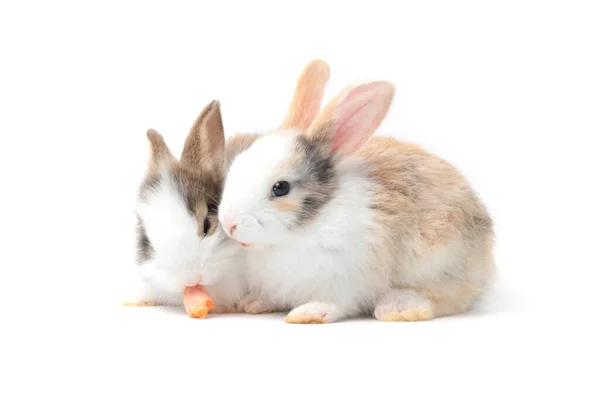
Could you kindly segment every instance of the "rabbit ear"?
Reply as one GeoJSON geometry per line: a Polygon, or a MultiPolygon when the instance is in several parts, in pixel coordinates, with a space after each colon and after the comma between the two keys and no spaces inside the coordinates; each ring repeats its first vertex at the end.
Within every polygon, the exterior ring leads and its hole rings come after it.
{"type": "Polygon", "coordinates": [[[159,165],[165,162],[169,162],[174,160],[173,156],[166,144],[162,136],[158,132],[153,129],[149,129],[147,132],[147,137],[149,141],[150,145],[150,157],[149,162],[151,169],[155,169],[159,167],[159,165]]]}
{"type": "Polygon", "coordinates": [[[318,114],[320,109],[325,87],[330,75],[329,66],[323,60],[316,59],[309,62],[304,68],[297,81],[295,92],[289,107],[288,112],[281,126],[281,129],[289,129],[293,128],[305,132],[318,114]]]}
{"type": "Polygon", "coordinates": [[[385,81],[374,81],[371,82],[353,85],[346,88],[327,105],[310,127],[306,135],[315,140],[331,154],[338,156],[350,155],[361,147],[377,129],[387,114],[395,93],[395,88],[392,83],[385,81]]]}
{"type": "Polygon", "coordinates": [[[220,102],[215,100],[210,103],[205,107],[197,118],[184,144],[181,158],[181,162],[197,169],[216,169],[221,170],[223,165],[225,140],[224,131],[220,109],[220,102]]]}

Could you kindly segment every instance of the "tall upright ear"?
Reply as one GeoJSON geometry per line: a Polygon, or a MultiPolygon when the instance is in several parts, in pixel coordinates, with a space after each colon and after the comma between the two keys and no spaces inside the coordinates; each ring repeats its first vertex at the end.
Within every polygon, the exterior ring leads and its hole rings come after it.
{"type": "Polygon", "coordinates": [[[345,89],[328,104],[310,126],[307,136],[316,141],[329,153],[336,156],[343,156],[351,154],[358,150],[375,132],[387,114],[395,93],[395,88],[392,83],[385,81],[373,81],[350,86],[345,89]]]}
{"type": "Polygon", "coordinates": [[[220,107],[220,102],[215,100],[210,103],[205,107],[197,118],[189,133],[184,145],[181,157],[181,162],[195,168],[206,170],[209,169],[215,169],[221,171],[223,167],[225,142],[224,131],[220,107]]]}
{"type": "Polygon", "coordinates": [[[281,126],[281,129],[289,129],[293,128],[305,132],[318,114],[320,109],[325,87],[330,75],[330,70],[328,64],[321,60],[316,59],[311,61],[305,66],[298,79],[295,91],[286,116],[281,126]]]}
{"type": "Polygon", "coordinates": [[[147,132],[147,136],[150,145],[150,149],[149,166],[151,170],[157,170],[162,163],[169,162],[174,160],[173,156],[166,144],[162,136],[158,132],[153,129],[149,129],[147,132]]]}

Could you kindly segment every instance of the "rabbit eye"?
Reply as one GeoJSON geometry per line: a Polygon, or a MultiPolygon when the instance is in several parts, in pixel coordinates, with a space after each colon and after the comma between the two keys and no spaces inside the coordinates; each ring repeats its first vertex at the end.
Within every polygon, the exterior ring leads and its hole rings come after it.
{"type": "Polygon", "coordinates": [[[205,236],[207,235],[211,227],[211,223],[208,217],[204,219],[203,226],[203,231],[205,236]]]}
{"type": "Polygon", "coordinates": [[[287,195],[289,192],[289,186],[290,188],[289,182],[285,181],[280,181],[276,183],[275,183],[272,189],[272,195],[275,197],[279,197],[287,195]]]}
{"type": "Polygon", "coordinates": [[[207,209],[208,213],[213,214],[217,214],[218,210],[218,205],[214,203],[210,203],[207,205],[207,209]]]}

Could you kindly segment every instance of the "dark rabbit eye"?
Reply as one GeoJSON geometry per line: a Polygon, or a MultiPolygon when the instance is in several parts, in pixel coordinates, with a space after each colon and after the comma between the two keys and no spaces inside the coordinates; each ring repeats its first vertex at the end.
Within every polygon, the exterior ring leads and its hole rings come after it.
{"type": "Polygon", "coordinates": [[[218,210],[218,205],[213,203],[209,203],[207,206],[208,213],[213,214],[217,214],[218,210]]]}
{"type": "Polygon", "coordinates": [[[203,226],[203,231],[205,236],[207,235],[211,227],[211,223],[208,217],[204,219],[203,226]]]}
{"type": "Polygon", "coordinates": [[[275,183],[272,189],[272,195],[275,197],[279,197],[287,195],[289,193],[289,189],[290,187],[289,182],[285,181],[280,181],[276,183],[275,183]]]}

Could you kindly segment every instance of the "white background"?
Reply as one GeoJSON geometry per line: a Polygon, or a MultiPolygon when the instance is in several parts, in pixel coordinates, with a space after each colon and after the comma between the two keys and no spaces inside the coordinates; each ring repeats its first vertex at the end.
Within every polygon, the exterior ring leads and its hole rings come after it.
{"type": "Polygon", "coordinates": [[[254,0],[243,2],[2,2],[0,6],[0,161],[1,165],[0,356],[2,398],[47,398],[52,393],[67,398],[173,398],[187,396],[216,398],[348,398],[349,393],[368,398],[490,397],[535,398],[552,393],[578,399],[597,398],[598,331],[597,326],[599,259],[598,137],[600,130],[600,15],[597,2],[564,1],[344,2],[262,2],[254,0]],[[486,203],[497,224],[499,282],[485,303],[464,315],[422,323],[390,324],[367,319],[320,326],[285,325],[283,315],[214,317],[206,320],[189,320],[181,310],[120,308],[113,294],[119,269],[133,261],[133,201],[146,165],[148,127],[158,130],[177,154],[197,114],[210,100],[220,99],[227,134],[272,130],[282,121],[299,73],[308,60],[319,57],[332,67],[325,102],[354,79],[389,79],[397,86],[395,101],[379,133],[418,143],[455,164],[465,174],[486,203]]]}

